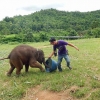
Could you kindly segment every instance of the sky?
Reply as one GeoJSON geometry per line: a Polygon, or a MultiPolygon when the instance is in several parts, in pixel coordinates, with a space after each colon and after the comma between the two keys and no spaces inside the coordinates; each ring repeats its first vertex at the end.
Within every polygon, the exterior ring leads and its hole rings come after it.
{"type": "Polygon", "coordinates": [[[0,21],[4,19],[6,17],[12,17],[20,15],[27,15],[33,13],[37,11],[41,11],[39,10],[43,9],[41,10],[53,8],[61,11],[75,11],[86,12],[91,11],[100,10],[100,0],[0,0],[0,21]]]}

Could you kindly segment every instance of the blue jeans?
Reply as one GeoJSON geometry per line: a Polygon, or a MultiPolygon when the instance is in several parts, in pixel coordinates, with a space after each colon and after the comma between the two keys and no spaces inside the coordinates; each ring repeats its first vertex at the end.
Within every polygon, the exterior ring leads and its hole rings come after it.
{"type": "Polygon", "coordinates": [[[63,57],[65,59],[67,67],[70,67],[70,60],[68,55],[66,54],[61,54],[63,55],[58,55],[58,62],[57,60],[58,70],[61,71],[62,71],[61,64],[63,57]]]}

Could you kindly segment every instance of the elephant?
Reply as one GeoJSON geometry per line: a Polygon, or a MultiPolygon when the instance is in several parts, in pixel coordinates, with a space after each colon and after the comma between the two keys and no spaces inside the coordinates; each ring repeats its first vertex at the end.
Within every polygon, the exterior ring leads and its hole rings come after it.
{"type": "Polygon", "coordinates": [[[7,73],[7,74],[9,77],[15,68],[16,68],[16,73],[18,76],[21,72],[21,69],[23,69],[23,65],[25,65],[25,72],[28,72],[29,66],[33,68],[38,68],[42,71],[46,71],[45,70],[42,66],[42,62],[43,63],[45,67],[46,65],[48,68],[48,66],[45,61],[44,52],[40,49],[35,48],[31,46],[25,44],[19,45],[14,48],[10,53],[7,58],[4,58],[0,60],[7,59],[9,59],[10,66],[11,66],[8,72],[7,73]]]}

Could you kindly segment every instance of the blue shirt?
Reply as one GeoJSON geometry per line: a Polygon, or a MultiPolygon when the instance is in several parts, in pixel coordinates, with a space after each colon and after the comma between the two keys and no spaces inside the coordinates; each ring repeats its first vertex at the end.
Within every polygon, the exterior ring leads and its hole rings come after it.
{"type": "Polygon", "coordinates": [[[59,40],[57,41],[58,43],[57,44],[53,46],[53,50],[56,51],[57,48],[58,50],[58,55],[67,54],[68,54],[68,50],[66,49],[66,45],[68,45],[68,43],[63,40],[59,40]]]}

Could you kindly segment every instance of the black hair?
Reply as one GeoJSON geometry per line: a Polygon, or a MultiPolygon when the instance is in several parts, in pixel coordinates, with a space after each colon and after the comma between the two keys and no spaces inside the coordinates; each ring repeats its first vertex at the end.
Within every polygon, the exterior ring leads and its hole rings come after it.
{"type": "Polygon", "coordinates": [[[57,40],[53,37],[51,38],[50,38],[49,42],[52,42],[57,40]]]}

